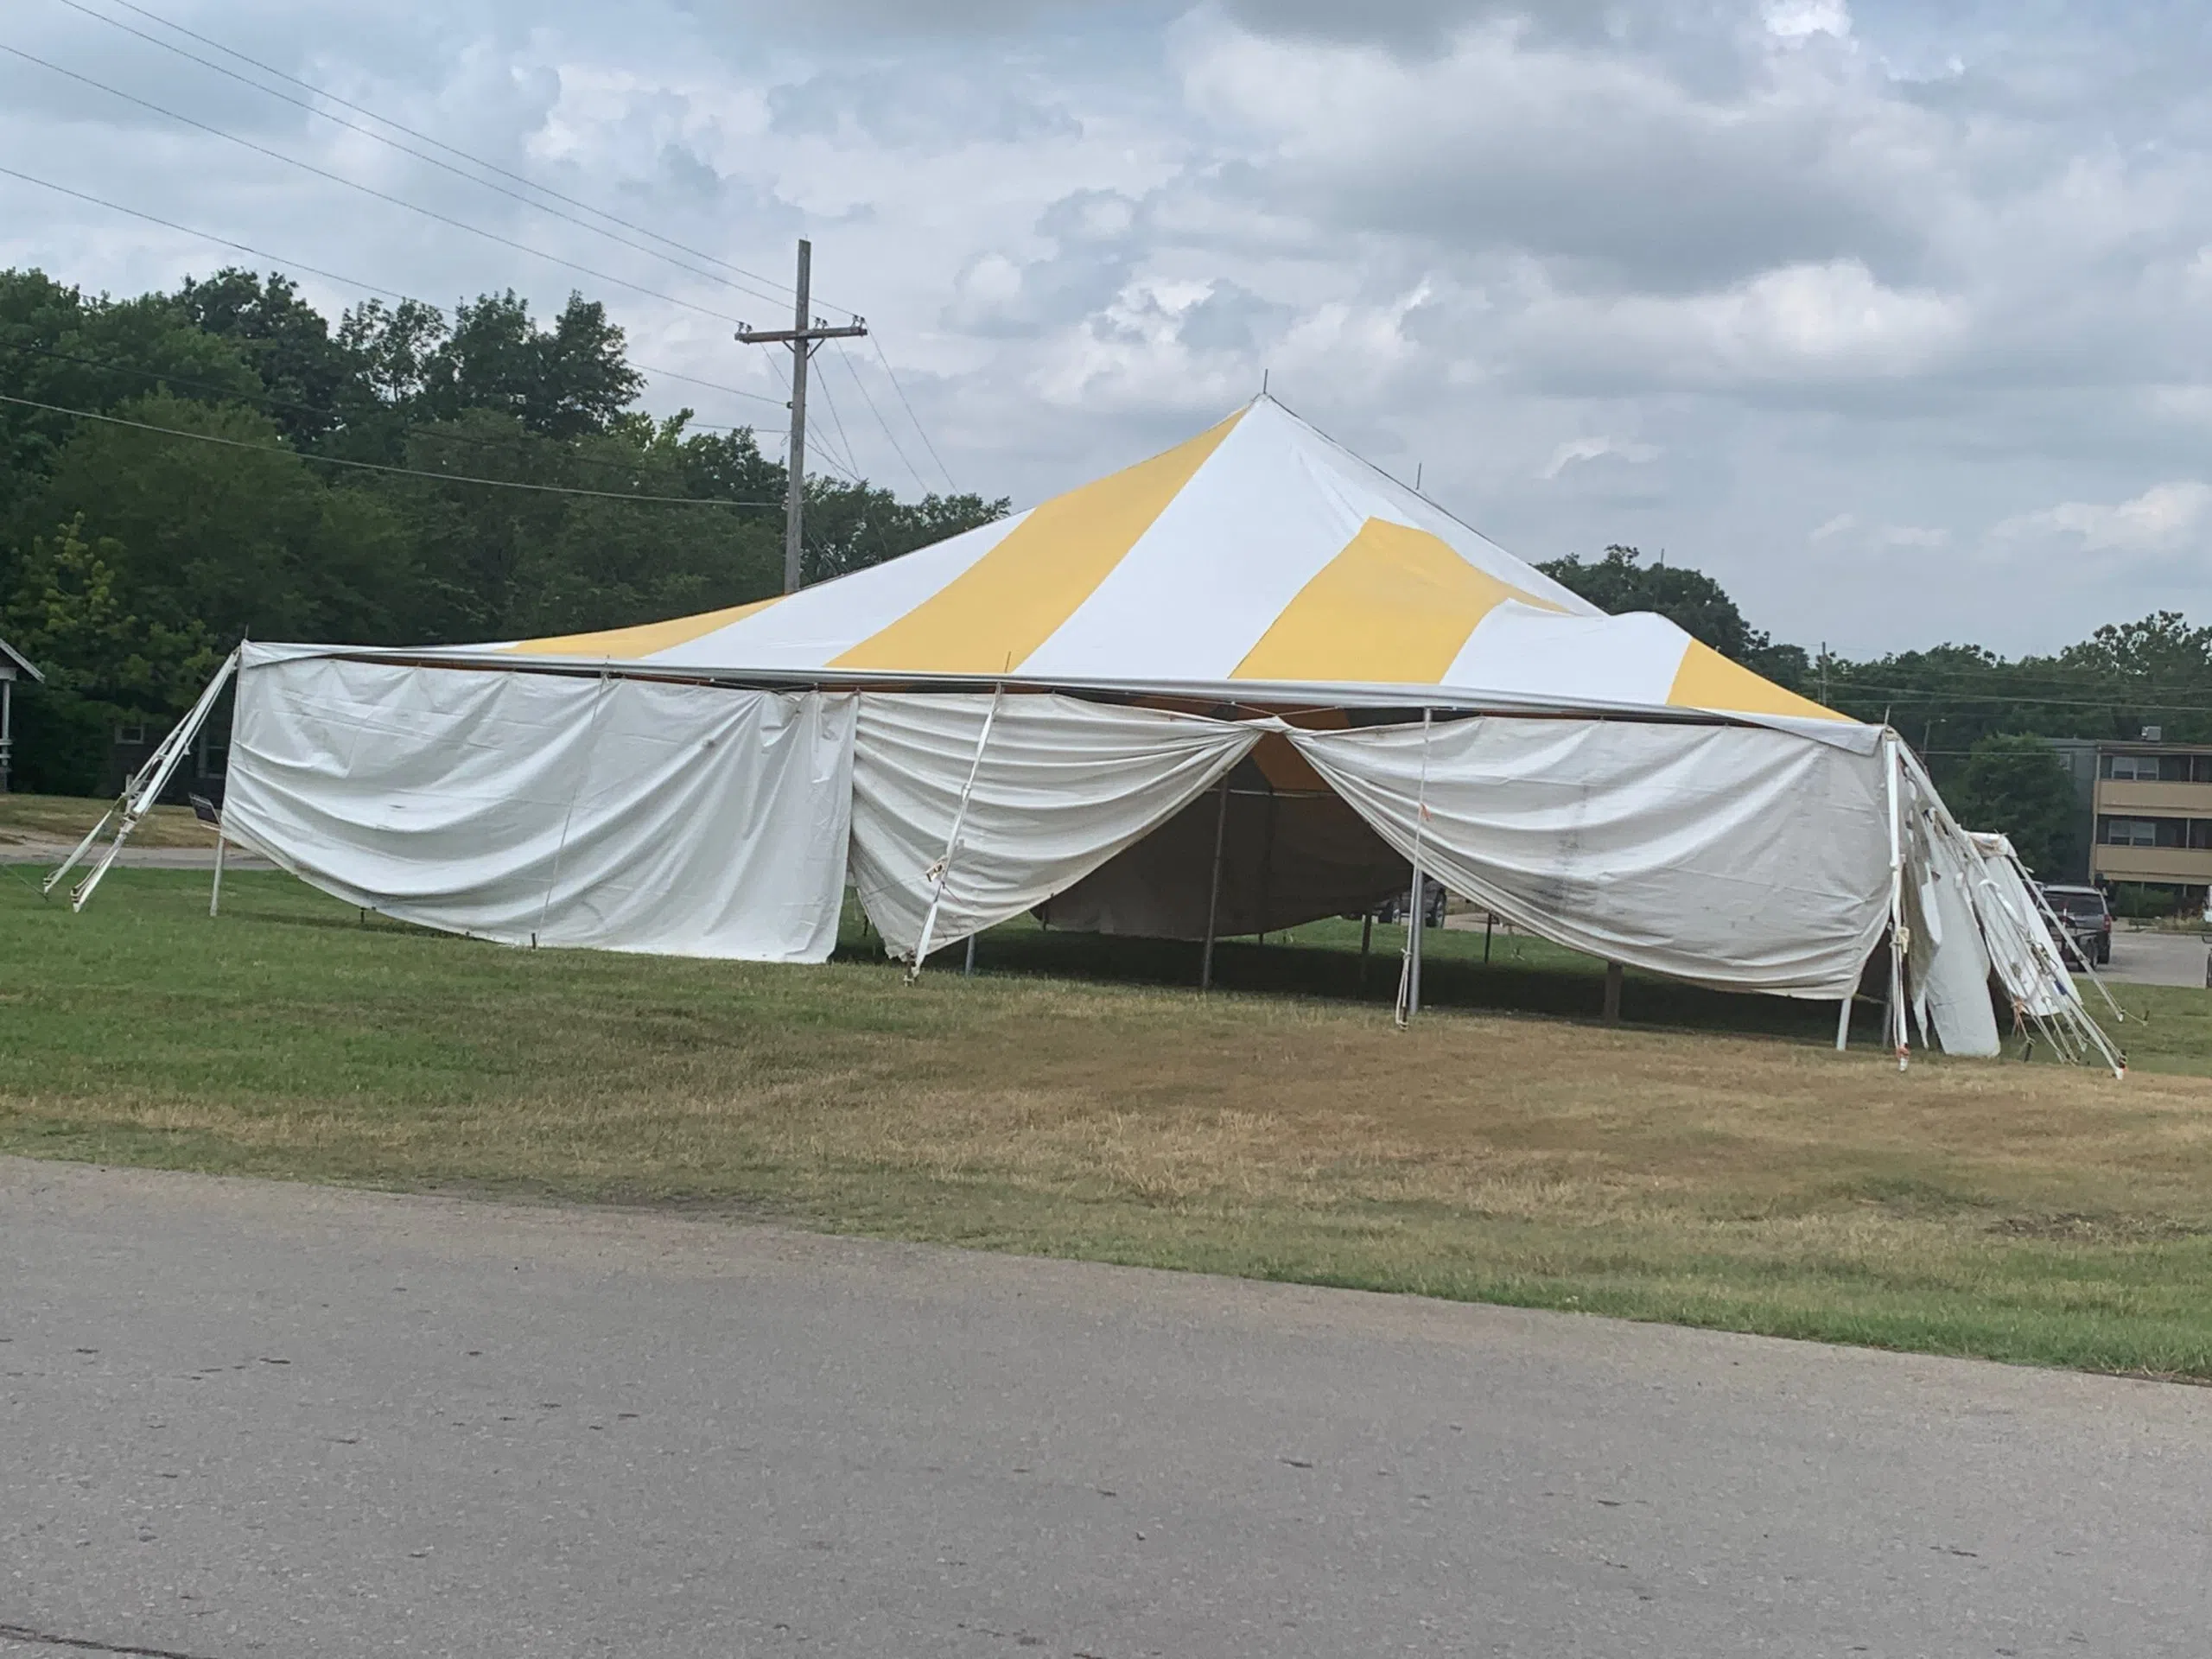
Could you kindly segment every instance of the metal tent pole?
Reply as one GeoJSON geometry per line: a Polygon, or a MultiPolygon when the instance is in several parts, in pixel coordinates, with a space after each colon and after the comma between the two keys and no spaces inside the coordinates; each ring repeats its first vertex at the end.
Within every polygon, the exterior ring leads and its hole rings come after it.
{"type": "Polygon", "coordinates": [[[1420,1009],[1422,934],[1426,905],[1422,859],[1427,817],[1426,796],[1433,709],[1423,709],[1421,759],[1417,797],[1407,938],[1402,962],[1395,1023],[1403,1029],[1420,1009]]]}
{"type": "Polygon", "coordinates": [[[928,954],[945,889],[979,772],[1003,694],[1003,683],[995,687],[985,715],[969,773],[962,790],[944,853],[935,868],[932,894],[906,978],[909,984],[917,979],[928,954]]]}
{"type": "Polygon", "coordinates": [[[119,811],[122,817],[112,840],[93,868],[71,893],[72,911],[81,911],[118,857],[124,843],[144,815],[151,810],[228,681],[239,666],[240,652],[235,650],[226,658],[191,710],[157,747],[96,829],[45,881],[41,892],[49,892],[84,855],[102,828],[119,811]]]}
{"type": "Polygon", "coordinates": [[[1201,992],[1211,991],[1219,899],[1224,868],[1226,819],[1230,795],[1230,778],[1235,769],[1234,764],[1223,775],[1217,818],[1207,914],[1201,969],[1201,992]]]}
{"type": "Polygon", "coordinates": [[[219,808],[216,829],[218,836],[214,860],[209,911],[211,918],[218,916],[226,852],[227,843],[222,830],[222,814],[219,808]]]}
{"type": "Polygon", "coordinates": [[[1885,1021],[1885,1038],[1894,1043],[1899,1071],[1906,1070],[1909,1054],[1904,995],[1904,963],[1909,939],[1903,916],[1903,852],[1900,818],[1901,804],[1896,733],[1886,729],[1883,738],[1891,853],[1891,978],[1888,1016],[1885,1021]]]}

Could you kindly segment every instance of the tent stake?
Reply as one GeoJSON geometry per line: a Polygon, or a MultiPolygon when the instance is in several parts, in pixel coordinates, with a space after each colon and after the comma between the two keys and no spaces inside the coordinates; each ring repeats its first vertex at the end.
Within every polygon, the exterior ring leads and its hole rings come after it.
{"type": "Polygon", "coordinates": [[[1201,993],[1211,990],[1219,897],[1223,874],[1226,819],[1230,799],[1232,767],[1223,775],[1217,810],[1207,916],[1201,968],[1201,993]]]}

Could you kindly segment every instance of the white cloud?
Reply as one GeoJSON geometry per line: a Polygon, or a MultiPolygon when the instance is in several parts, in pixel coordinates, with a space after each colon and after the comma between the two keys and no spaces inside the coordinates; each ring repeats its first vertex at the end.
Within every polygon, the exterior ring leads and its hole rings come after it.
{"type": "Polygon", "coordinates": [[[1839,39],[1848,39],[1852,31],[1852,20],[1847,0],[1767,0],[1761,9],[1766,29],[1779,39],[1800,41],[1814,35],[1825,35],[1839,39]]]}
{"type": "Polygon", "coordinates": [[[2006,518],[1995,526],[1991,535],[1999,540],[2018,541],[2044,536],[2073,539],[2082,550],[2156,554],[2196,543],[2203,536],[2212,515],[2212,486],[2195,480],[2158,484],[2131,499],[2110,505],[2074,501],[2006,518]]]}
{"type": "MultiPolygon", "coordinates": [[[[2171,10],[1936,8],[1813,0],[1424,0],[1351,9],[1330,1],[830,0],[798,16],[757,0],[491,1],[368,11],[333,0],[192,0],[187,22],[418,128],[700,250],[690,272],[480,189],[58,8],[23,8],[16,43],[277,149],[680,302],[654,298],[374,201],[17,63],[0,63],[0,144],[25,170],[341,275],[308,286],[334,312],[372,283],[443,302],[512,284],[546,311],[577,286],[608,301],[639,357],[768,400],[657,382],[652,407],[777,423],[781,394],[768,354],[735,347],[726,316],[764,317],[798,234],[814,238],[817,293],[867,315],[959,481],[1026,502],[1164,447],[1255,391],[1262,376],[1305,414],[1534,557],[1632,542],[1713,572],[1777,634],[1865,652],[1952,638],[2044,649],[2163,605],[2212,615],[2212,563],[2192,556],[2212,521],[2201,474],[2212,382],[2212,46],[2171,10]]],[[[0,263],[36,264],[95,289],[131,294],[245,256],[29,186],[0,180],[0,263]]],[[[890,444],[830,364],[856,465],[911,490],[890,444]]]]}
{"type": "Polygon", "coordinates": [[[1555,479],[1569,466],[1611,456],[1630,464],[1645,464],[1656,460],[1664,452],[1660,446],[1632,441],[1621,441],[1602,435],[1569,440],[1560,444],[1539,475],[1545,480],[1555,479]]]}

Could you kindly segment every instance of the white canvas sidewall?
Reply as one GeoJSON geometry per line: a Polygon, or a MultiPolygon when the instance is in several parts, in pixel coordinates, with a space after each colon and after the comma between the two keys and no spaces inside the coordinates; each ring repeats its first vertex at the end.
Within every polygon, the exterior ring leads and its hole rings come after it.
{"type": "Polygon", "coordinates": [[[834,948],[844,884],[855,711],[850,696],[795,695],[633,680],[393,665],[336,656],[251,663],[241,677],[225,806],[226,830],[324,892],[395,918],[498,941],[771,961],[822,962],[834,948]]]}

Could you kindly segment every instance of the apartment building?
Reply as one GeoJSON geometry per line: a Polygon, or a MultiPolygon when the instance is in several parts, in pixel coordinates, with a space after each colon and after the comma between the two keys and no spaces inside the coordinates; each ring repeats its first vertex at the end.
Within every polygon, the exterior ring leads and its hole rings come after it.
{"type": "Polygon", "coordinates": [[[2052,744],[2073,776],[2085,818],[2086,868],[2075,874],[2099,882],[2139,882],[2212,891],[2212,745],[2175,744],[2158,741],[2158,728],[2146,728],[2141,741],[2059,741],[2052,744]]]}

